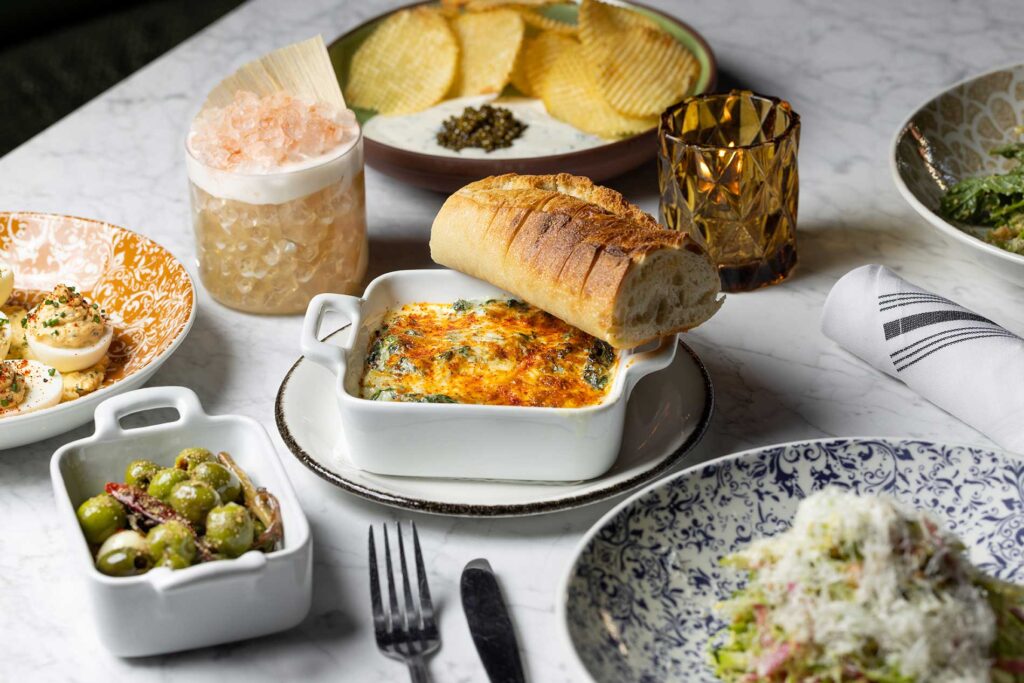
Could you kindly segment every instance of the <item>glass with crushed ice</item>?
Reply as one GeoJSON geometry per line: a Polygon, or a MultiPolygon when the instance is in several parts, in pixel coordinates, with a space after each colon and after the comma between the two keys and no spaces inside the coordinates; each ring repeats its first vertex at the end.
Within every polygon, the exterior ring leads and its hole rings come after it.
{"type": "Polygon", "coordinates": [[[362,138],[353,112],[279,93],[262,97],[241,91],[227,107],[202,111],[193,122],[187,142],[187,164],[200,277],[210,295],[224,305],[247,312],[269,314],[304,312],[309,300],[319,292],[358,293],[368,264],[362,138]]]}

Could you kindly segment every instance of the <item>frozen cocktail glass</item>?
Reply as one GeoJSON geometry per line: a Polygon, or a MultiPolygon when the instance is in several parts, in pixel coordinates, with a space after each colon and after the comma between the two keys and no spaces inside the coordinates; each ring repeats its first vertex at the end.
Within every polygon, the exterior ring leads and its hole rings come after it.
{"type": "Polygon", "coordinates": [[[201,111],[189,133],[186,155],[200,278],[209,295],[226,306],[251,313],[280,314],[303,312],[312,296],[325,291],[352,294],[360,291],[368,258],[362,141],[359,126],[352,111],[279,93],[262,97],[241,91],[228,106],[201,111]]]}

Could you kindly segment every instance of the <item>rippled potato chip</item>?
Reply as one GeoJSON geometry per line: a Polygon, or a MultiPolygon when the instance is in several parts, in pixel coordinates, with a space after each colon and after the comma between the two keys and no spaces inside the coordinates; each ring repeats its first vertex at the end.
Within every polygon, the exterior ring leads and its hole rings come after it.
{"type": "Polygon", "coordinates": [[[606,37],[614,34],[630,26],[646,26],[657,29],[661,27],[648,16],[629,8],[610,4],[597,0],[581,0],[577,19],[581,32],[585,30],[589,31],[596,35],[602,35],[606,37]]]}
{"type": "Polygon", "coordinates": [[[529,94],[539,96],[541,84],[546,76],[552,69],[560,54],[570,48],[579,47],[579,42],[572,37],[552,32],[544,32],[528,41],[524,46],[522,52],[522,65],[525,79],[530,89],[529,94]]]}
{"type": "MultiPolygon", "coordinates": [[[[485,11],[500,8],[525,9],[537,8],[557,4],[561,4],[566,0],[461,0],[461,5],[471,12],[485,11]]],[[[453,0],[456,2],[460,2],[460,0],[453,0]]]]}
{"type": "Polygon", "coordinates": [[[454,18],[451,23],[459,44],[460,54],[458,72],[451,92],[456,97],[500,93],[509,82],[524,35],[524,22],[518,13],[509,9],[498,9],[491,11],[466,13],[454,18]]]}
{"type": "Polygon", "coordinates": [[[637,12],[594,0],[583,0],[579,14],[580,37],[586,57],[594,69],[598,86],[609,104],[617,110],[630,116],[643,117],[656,115],[672,104],[682,99],[690,92],[700,68],[694,55],[652,20],[637,12]]]}
{"type": "Polygon", "coordinates": [[[538,92],[549,114],[583,131],[605,138],[614,138],[643,132],[657,125],[658,117],[630,117],[614,109],[604,98],[596,81],[593,71],[584,55],[582,46],[577,44],[561,51],[554,63],[538,85],[538,92]]]}
{"type": "Polygon", "coordinates": [[[523,41],[518,52],[512,72],[510,76],[510,81],[513,86],[523,94],[532,97],[535,95],[526,71],[526,55],[530,45],[537,37],[524,37],[523,41]]]}
{"type": "Polygon", "coordinates": [[[531,8],[518,8],[520,14],[527,25],[543,31],[551,31],[567,35],[576,35],[578,31],[578,26],[552,18],[537,11],[531,8]]]}
{"type": "Polygon", "coordinates": [[[423,110],[439,102],[455,81],[459,52],[458,43],[444,16],[436,9],[418,7],[397,12],[385,19],[359,47],[353,56],[344,94],[348,105],[376,110],[382,114],[402,114],[423,110]]]}

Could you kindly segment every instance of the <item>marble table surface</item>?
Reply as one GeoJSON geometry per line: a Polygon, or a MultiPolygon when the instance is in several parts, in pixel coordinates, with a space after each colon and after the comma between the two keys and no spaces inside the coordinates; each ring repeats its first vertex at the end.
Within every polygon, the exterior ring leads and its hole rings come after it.
{"type": "MultiPolygon", "coordinates": [[[[798,271],[783,285],[730,298],[717,316],[687,337],[710,369],[719,402],[709,431],[686,465],[757,445],[823,436],[895,435],[991,446],[982,435],[836,348],[819,330],[820,310],[830,286],[845,272],[863,263],[881,263],[1024,334],[1023,290],[994,277],[936,236],[899,196],[890,178],[886,153],[897,124],[928,95],[964,77],[1019,59],[1023,19],[1014,0],[984,2],[867,0],[853,4],[805,0],[708,2],[645,1],[678,15],[704,33],[720,60],[722,86],[742,86],[789,99],[803,118],[798,271]]],[[[48,474],[48,458],[60,444],[91,433],[91,426],[0,455],[0,681],[57,681],[360,681],[406,680],[400,665],[377,654],[373,644],[367,589],[366,529],[370,523],[407,518],[411,515],[371,504],[332,489],[288,455],[273,426],[272,402],[279,382],[298,354],[298,317],[260,318],[218,307],[200,288],[198,317],[190,336],[150,384],[182,384],[196,390],[210,411],[249,414],[271,430],[308,515],[315,535],[314,607],[303,625],[276,636],[169,656],[124,662],[105,653],[92,632],[88,604],[78,582],[68,578],[68,557],[56,519],[48,474]]],[[[181,141],[207,89],[238,65],[273,48],[321,32],[328,40],[397,2],[253,0],[0,160],[0,207],[90,216],[132,228],[162,242],[195,272],[181,141]]],[[[549,683],[581,679],[559,637],[555,616],[556,589],[581,534],[616,502],[609,501],[569,512],[528,519],[475,520],[412,515],[421,530],[433,592],[440,606],[444,645],[429,665],[437,681],[485,681],[459,606],[458,577],[467,560],[486,556],[499,574],[517,626],[530,681],[549,683]]],[[[425,240],[442,196],[406,187],[370,170],[367,179],[372,274],[429,263],[425,240]]],[[[651,212],[658,210],[653,163],[609,183],[651,212]]]]}

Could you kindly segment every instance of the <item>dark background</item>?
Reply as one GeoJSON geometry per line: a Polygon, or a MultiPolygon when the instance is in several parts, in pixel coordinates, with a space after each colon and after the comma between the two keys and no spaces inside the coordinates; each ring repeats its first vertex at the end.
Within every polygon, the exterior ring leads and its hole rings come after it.
{"type": "Polygon", "coordinates": [[[243,0],[0,0],[0,26],[4,40],[0,44],[0,157],[239,5],[243,0]]]}

